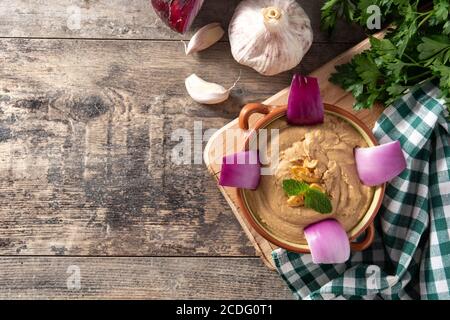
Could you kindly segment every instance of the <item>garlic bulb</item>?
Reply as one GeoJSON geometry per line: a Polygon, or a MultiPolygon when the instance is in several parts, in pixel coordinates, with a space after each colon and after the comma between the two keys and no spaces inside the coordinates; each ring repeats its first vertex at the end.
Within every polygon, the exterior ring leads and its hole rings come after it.
{"type": "Polygon", "coordinates": [[[230,89],[226,89],[222,86],[218,84],[214,83],[208,82],[202,79],[195,74],[191,74],[185,81],[185,85],[188,92],[192,99],[199,103],[206,104],[217,104],[222,102],[228,99],[231,90],[236,84],[239,79],[239,77],[230,89]]]}
{"type": "Polygon", "coordinates": [[[237,62],[251,67],[263,75],[274,75],[293,68],[298,65],[312,44],[313,36],[309,18],[299,4],[294,0],[243,0],[237,7],[229,27],[229,37],[233,56],[237,62]]]}

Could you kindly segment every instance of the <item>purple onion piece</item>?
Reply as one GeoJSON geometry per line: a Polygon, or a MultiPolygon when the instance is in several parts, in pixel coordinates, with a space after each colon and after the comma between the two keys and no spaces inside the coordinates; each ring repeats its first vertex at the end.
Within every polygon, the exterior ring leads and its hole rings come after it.
{"type": "Polygon", "coordinates": [[[219,182],[219,185],[253,190],[257,188],[259,184],[261,172],[261,166],[258,155],[258,151],[253,150],[249,151],[244,151],[229,155],[223,157],[222,165],[219,182]]]}
{"type": "Polygon", "coordinates": [[[324,107],[321,96],[317,78],[311,77],[307,77],[296,74],[293,77],[288,98],[287,117],[288,122],[293,125],[313,125],[323,123],[324,119],[324,107]]]}
{"type": "Polygon", "coordinates": [[[344,263],[350,258],[350,243],[347,234],[339,222],[333,219],[326,219],[328,220],[323,220],[308,226],[303,230],[311,253],[313,262],[319,264],[327,264],[344,263]]]}
{"type": "Polygon", "coordinates": [[[357,171],[360,179],[363,184],[369,186],[375,186],[389,181],[400,174],[406,167],[406,161],[399,141],[394,141],[389,143],[377,146],[365,148],[356,148],[354,152],[357,171]]]}

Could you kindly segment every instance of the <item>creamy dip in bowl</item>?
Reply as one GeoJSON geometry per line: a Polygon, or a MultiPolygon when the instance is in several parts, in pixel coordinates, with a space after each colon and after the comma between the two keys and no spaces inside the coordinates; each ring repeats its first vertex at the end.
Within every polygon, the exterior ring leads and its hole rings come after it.
{"type": "MultiPolygon", "coordinates": [[[[330,218],[338,220],[352,240],[367,229],[370,233],[362,243],[353,246],[355,250],[366,248],[373,239],[373,227],[371,223],[379,208],[384,192],[384,186],[369,187],[362,184],[357,174],[353,151],[355,147],[375,146],[376,141],[370,130],[355,117],[338,107],[326,105],[324,123],[312,126],[293,126],[287,123],[285,115],[286,107],[279,107],[262,112],[268,114],[256,123],[255,131],[262,129],[279,129],[279,157],[272,175],[262,175],[257,190],[238,189],[238,196],[245,215],[256,230],[269,241],[292,251],[301,252],[308,252],[308,247],[302,229],[313,223],[330,218]],[[302,165],[305,161],[312,163],[311,174],[315,177],[323,192],[327,194],[332,204],[332,213],[323,214],[304,206],[293,206],[288,203],[288,198],[283,188],[283,181],[287,179],[296,179],[294,168],[298,165],[302,165]]],[[[250,114],[264,110],[261,106],[257,107],[252,103],[249,108],[254,112],[243,109],[241,116],[241,124],[248,121],[250,114]]],[[[267,150],[271,150],[271,140],[270,135],[267,141],[267,150]]]]}

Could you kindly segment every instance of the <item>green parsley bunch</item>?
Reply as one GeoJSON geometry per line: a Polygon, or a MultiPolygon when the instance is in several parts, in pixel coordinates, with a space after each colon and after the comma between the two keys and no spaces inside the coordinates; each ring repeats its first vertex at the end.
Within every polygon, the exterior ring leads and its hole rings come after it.
{"type": "Polygon", "coordinates": [[[433,80],[438,82],[446,103],[450,108],[450,0],[435,0],[425,5],[418,0],[413,1],[397,0],[327,0],[322,8],[322,27],[331,32],[335,25],[338,18],[342,18],[365,27],[370,14],[366,9],[372,5],[377,5],[381,11],[382,24],[390,23],[385,39],[370,38],[371,48],[356,56],[347,64],[337,66],[336,71],[331,77],[330,81],[351,92],[356,100],[354,108],[358,110],[371,107],[375,102],[380,102],[387,106],[415,86],[427,81],[433,80]]]}

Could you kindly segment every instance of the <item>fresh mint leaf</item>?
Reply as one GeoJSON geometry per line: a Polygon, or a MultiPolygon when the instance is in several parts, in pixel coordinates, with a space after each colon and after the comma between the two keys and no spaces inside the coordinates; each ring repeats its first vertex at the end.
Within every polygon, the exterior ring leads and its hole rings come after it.
{"type": "Polygon", "coordinates": [[[287,180],[283,180],[283,188],[285,192],[288,196],[294,196],[305,193],[309,188],[309,184],[293,179],[285,179],[287,180]]]}
{"type": "Polygon", "coordinates": [[[288,196],[295,196],[304,194],[305,198],[305,206],[323,214],[331,213],[332,209],[332,205],[330,200],[328,196],[324,193],[314,188],[311,188],[307,183],[293,179],[284,179],[283,182],[283,188],[285,192],[288,196]]]}
{"type": "Polygon", "coordinates": [[[332,212],[332,205],[330,200],[328,196],[324,193],[318,190],[313,188],[310,188],[306,191],[305,196],[305,206],[323,214],[327,214],[332,212]]]}

